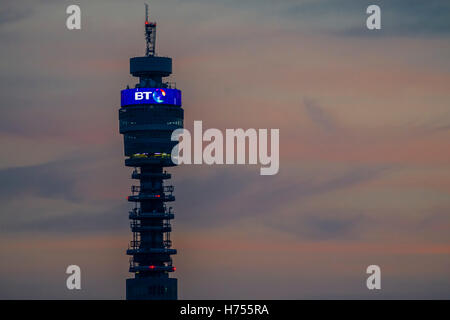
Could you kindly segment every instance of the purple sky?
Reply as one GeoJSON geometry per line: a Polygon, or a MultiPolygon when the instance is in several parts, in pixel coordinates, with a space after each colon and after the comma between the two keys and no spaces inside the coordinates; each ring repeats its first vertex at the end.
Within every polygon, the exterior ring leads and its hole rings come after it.
{"type": "MultiPolygon", "coordinates": [[[[259,176],[259,166],[182,166],[171,169],[176,196],[173,241],[179,253],[174,259],[180,298],[277,299],[330,298],[450,298],[450,5],[442,1],[257,1],[151,0],[150,15],[158,23],[157,53],[174,58],[174,80],[183,92],[186,128],[191,129],[194,120],[202,120],[204,128],[280,128],[280,173],[274,176],[259,176]],[[365,29],[365,8],[374,2],[382,6],[382,31],[370,32],[365,29]],[[378,264],[382,271],[382,291],[372,292],[365,287],[367,265],[378,264]]],[[[117,116],[121,89],[137,82],[129,74],[129,57],[144,55],[143,1],[81,1],[82,31],[68,31],[65,26],[65,9],[72,1],[5,1],[0,8],[0,144],[0,298],[125,298],[125,279],[130,276],[125,251],[131,236],[126,198],[131,184],[130,169],[125,167],[117,116]],[[72,263],[82,268],[82,291],[67,291],[65,268],[72,263]]]]}

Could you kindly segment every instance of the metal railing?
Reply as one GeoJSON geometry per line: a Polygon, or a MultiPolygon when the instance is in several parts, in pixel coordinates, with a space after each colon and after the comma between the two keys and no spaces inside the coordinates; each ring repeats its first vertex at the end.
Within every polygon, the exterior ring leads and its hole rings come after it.
{"type": "MultiPolygon", "coordinates": [[[[137,227],[145,227],[147,226],[143,226],[140,222],[141,221],[132,221],[131,220],[130,225],[132,228],[137,227]]],[[[167,222],[165,223],[161,224],[163,225],[149,226],[150,227],[161,227],[166,228],[171,227],[171,224],[167,222]]]]}
{"type": "MultiPolygon", "coordinates": [[[[128,249],[139,249],[141,246],[142,241],[140,240],[132,240],[128,245],[128,249]]],[[[169,249],[172,245],[172,241],[170,240],[164,240],[163,243],[163,248],[169,249]]]]}
{"type": "MultiPolygon", "coordinates": [[[[132,185],[131,187],[131,191],[133,194],[134,195],[136,193],[140,193],[142,189],[141,188],[141,187],[136,185],[132,185]]],[[[171,186],[164,186],[162,191],[165,192],[172,194],[174,190],[174,186],[170,185],[171,186]]],[[[160,193],[161,191],[161,189],[151,189],[145,192],[154,193],[160,193]]]]}

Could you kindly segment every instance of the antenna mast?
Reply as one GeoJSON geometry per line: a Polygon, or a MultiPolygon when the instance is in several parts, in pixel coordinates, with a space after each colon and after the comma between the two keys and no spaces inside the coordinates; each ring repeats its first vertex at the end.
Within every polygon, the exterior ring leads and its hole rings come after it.
{"type": "Polygon", "coordinates": [[[148,5],[149,4],[145,4],[146,17],[145,22],[145,31],[146,47],[146,51],[145,55],[148,56],[155,56],[156,40],[156,22],[149,22],[148,5]]]}

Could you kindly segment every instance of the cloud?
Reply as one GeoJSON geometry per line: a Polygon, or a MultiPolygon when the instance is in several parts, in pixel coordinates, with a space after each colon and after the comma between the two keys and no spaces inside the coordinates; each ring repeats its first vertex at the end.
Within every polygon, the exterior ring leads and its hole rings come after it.
{"type": "Polygon", "coordinates": [[[104,204],[99,208],[90,208],[86,206],[68,213],[63,204],[59,207],[66,212],[55,215],[36,217],[34,208],[23,208],[24,211],[21,215],[21,219],[2,219],[2,223],[0,229],[3,234],[17,233],[19,232],[29,234],[29,233],[48,234],[79,234],[77,235],[91,234],[114,233],[116,236],[118,231],[126,235],[129,231],[129,220],[128,218],[129,206],[126,201],[122,201],[122,204],[117,205],[116,203],[104,204]]]}
{"type": "MultiPolygon", "coordinates": [[[[378,178],[393,168],[382,166],[367,167],[363,166],[346,169],[337,173],[325,168],[297,172],[292,175],[286,174],[289,169],[284,167],[285,173],[270,178],[258,175],[256,170],[252,170],[236,167],[215,169],[216,173],[206,177],[202,176],[198,177],[194,176],[197,169],[189,168],[189,175],[178,179],[174,183],[179,191],[177,196],[176,208],[180,208],[176,221],[192,228],[203,228],[209,226],[231,225],[248,218],[256,219],[271,228],[273,222],[272,217],[284,217],[289,208],[295,208],[300,201],[305,201],[316,196],[339,190],[341,191],[378,178]]],[[[327,220],[321,221],[318,216],[317,220],[312,219],[308,222],[317,228],[326,231],[327,222],[337,228],[339,221],[327,220]]],[[[287,221],[292,221],[298,218],[292,215],[287,217],[287,221]]],[[[279,228],[278,223],[273,226],[279,228]]]]}
{"type": "Polygon", "coordinates": [[[51,198],[62,197],[68,200],[79,200],[75,192],[75,176],[68,173],[67,168],[71,163],[71,161],[57,161],[53,162],[37,165],[23,167],[0,169],[0,198],[3,202],[16,197],[22,197],[26,195],[32,195],[51,198]]]}
{"type": "Polygon", "coordinates": [[[64,158],[40,164],[16,167],[11,167],[0,169],[0,200],[5,202],[26,197],[34,197],[50,199],[57,199],[76,203],[94,201],[110,201],[109,193],[118,192],[114,189],[116,180],[127,177],[121,174],[128,171],[123,165],[120,150],[114,150],[109,146],[99,150],[83,149],[71,154],[66,154],[64,158]]]}
{"type": "Polygon", "coordinates": [[[1,220],[1,229],[2,233],[21,232],[54,233],[81,233],[110,232],[116,230],[126,230],[128,225],[128,213],[130,205],[125,199],[123,191],[128,190],[126,175],[114,174],[118,171],[126,172],[126,168],[122,168],[121,161],[113,162],[108,162],[108,150],[99,152],[93,152],[67,159],[53,161],[37,165],[0,169],[0,200],[2,204],[1,220]],[[103,162],[99,169],[97,162],[103,162]],[[124,186],[116,189],[117,184],[124,186]]]}
{"type": "Polygon", "coordinates": [[[450,3],[445,1],[437,0],[424,1],[418,0],[379,0],[375,1],[343,0],[331,1],[319,0],[286,5],[281,11],[283,16],[298,20],[301,25],[301,20],[305,20],[310,24],[316,24],[318,32],[327,32],[347,36],[380,36],[387,35],[392,36],[396,35],[403,36],[428,36],[432,35],[441,36],[448,36],[450,33],[450,3]],[[367,18],[366,9],[370,4],[375,4],[380,6],[382,15],[382,29],[375,32],[368,30],[365,23],[367,18]],[[315,19],[316,23],[310,20],[315,19]]]}
{"type": "Polygon", "coordinates": [[[272,219],[269,226],[294,235],[301,239],[309,239],[314,241],[335,240],[359,240],[366,229],[368,224],[369,218],[363,214],[358,212],[344,211],[338,209],[330,211],[330,209],[311,211],[299,209],[295,215],[288,216],[283,219],[272,219]]]}
{"type": "Polygon", "coordinates": [[[24,7],[23,5],[16,6],[16,1],[5,1],[0,8],[0,25],[3,25],[15,23],[30,17],[33,13],[33,8],[28,7],[24,7]]]}
{"type": "Polygon", "coordinates": [[[311,120],[322,129],[327,132],[332,133],[337,132],[337,124],[335,119],[320,106],[313,100],[308,98],[304,98],[303,104],[308,115],[311,120]]]}

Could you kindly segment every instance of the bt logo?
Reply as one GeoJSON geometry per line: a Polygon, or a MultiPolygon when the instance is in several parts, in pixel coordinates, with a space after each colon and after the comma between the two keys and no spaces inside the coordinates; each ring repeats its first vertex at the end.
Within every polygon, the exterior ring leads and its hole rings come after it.
{"type": "Polygon", "coordinates": [[[152,98],[155,102],[160,103],[164,102],[164,97],[166,96],[166,92],[162,89],[156,89],[153,93],[152,91],[142,92],[135,92],[135,100],[143,100],[145,95],[145,100],[150,100],[150,94],[152,98]]]}

